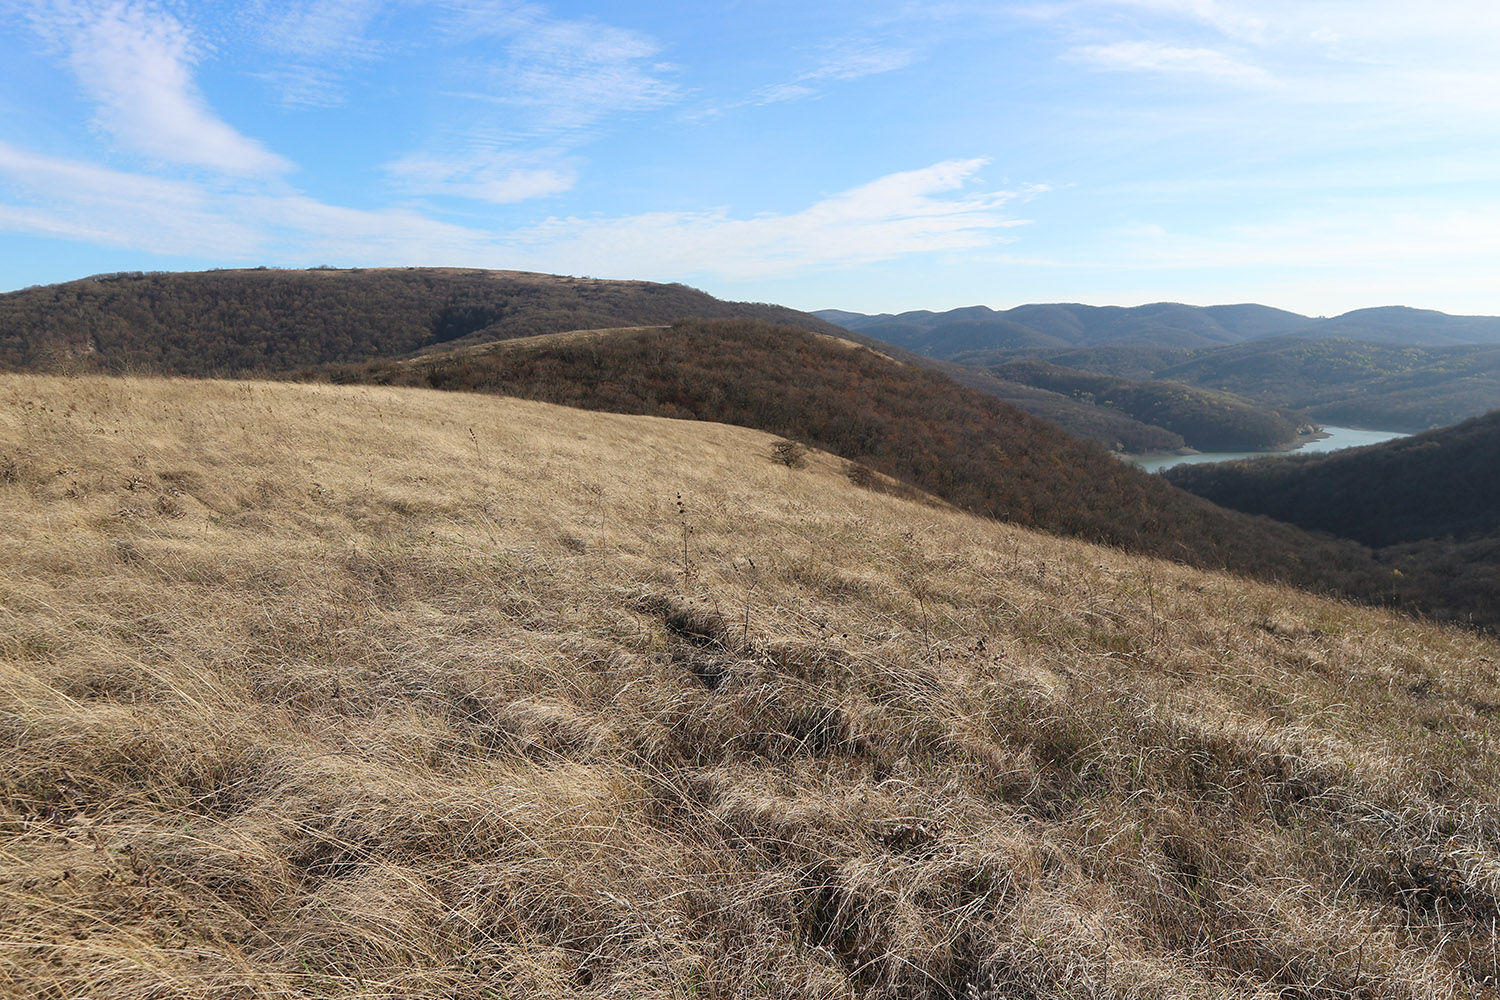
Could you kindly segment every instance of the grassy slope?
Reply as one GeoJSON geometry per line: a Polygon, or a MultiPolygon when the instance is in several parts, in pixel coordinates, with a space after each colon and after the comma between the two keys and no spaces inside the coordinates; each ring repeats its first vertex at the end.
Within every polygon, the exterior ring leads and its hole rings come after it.
{"type": "Polygon", "coordinates": [[[1500,698],[1494,642],[1389,615],[1067,541],[854,486],[827,455],[795,470],[767,461],[772,437],[722,425],[587,413],[509,399],[368,387],[0,377],[0,550],[8,571],[0,579],[0,993],[29,997],[855,997],[1480,997],[1499,970],[1490,931],[1500,885],[1497,763],[1487,735],[1500,698]]]}
{"type": "Polygon", "coordinates": [[[332,370],[334,379],[494,393],[599,410],[722,421],[780,434],[858,461],[977,513],[1213,568],[1225,568],[1370,598],[1383,596],[1384,575],[1361,547],[1215,507],[995,399],[918,368],[839,339],[753,321],[687,321],[673,327],[610,331],[510,341],[402,362],[381,362],[332,370]]]}

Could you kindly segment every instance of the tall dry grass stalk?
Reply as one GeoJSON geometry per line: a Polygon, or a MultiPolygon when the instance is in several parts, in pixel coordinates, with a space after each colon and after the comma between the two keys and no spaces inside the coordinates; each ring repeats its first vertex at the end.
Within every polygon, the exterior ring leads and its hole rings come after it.
{"type": "Polygon", "coordinates": [[[1500,708],[1495,643],[1457,631],[1010,528],[849,482],[844,464],[814,452],[800,470],[769,461],[772,438],[728,426],[611,416],[460,394],[270,384],[0,377],[0,993],[31,998],[256,997],[1494,997],[1500,826],[1491,724],[1500,708]]]}

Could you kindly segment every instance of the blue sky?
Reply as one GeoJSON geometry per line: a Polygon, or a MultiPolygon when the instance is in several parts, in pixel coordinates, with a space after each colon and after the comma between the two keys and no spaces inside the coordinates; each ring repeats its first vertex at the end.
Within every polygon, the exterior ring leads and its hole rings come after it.
{"type": "Polygon", "coordinates": [[[1032,2],[512,2],[508,0],[253,0],[236,4],[155,0],[0,0],[0,289],[57,281],[103,271],[252,266],[458,265],[686,282],[723,297],[872,311],[1071,300],[1098,304],[1262,302],[1311,314],[1398,303],[1462,313],[1500,313],[1500,4],[1462,0],[1036,0],[1032,2]]]}

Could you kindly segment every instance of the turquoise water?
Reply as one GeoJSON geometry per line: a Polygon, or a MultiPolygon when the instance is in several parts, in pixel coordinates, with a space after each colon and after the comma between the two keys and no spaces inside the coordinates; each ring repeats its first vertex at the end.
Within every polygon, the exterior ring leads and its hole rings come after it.
{"type": "Polygon", "coordinates": [[[1179,454],[1130,456],[1127,460],[1151,473],[1177,465],[1264,458],[1290,454],[1322,453],[1384,442],[1407,435],[1401,432],[1324,426],[1323,430],[1329,437],[1311,441],[1291,451],[1179,454]]]}

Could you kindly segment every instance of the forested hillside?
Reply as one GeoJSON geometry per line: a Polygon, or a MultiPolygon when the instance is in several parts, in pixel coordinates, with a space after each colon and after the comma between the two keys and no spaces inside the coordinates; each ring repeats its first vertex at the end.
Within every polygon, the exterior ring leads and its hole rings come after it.
{"type": "Polygon", "coordinates": [[[517,272],[425,268],[288,271],[265,269],[200,272],[107,275],[0,295],[0,369],[151,372],[194,375],[286,370],[311,365],[402,356],[434,345],[470,343],[574,329],[669,323],[679,318],[748,316],[790,322],[808,329],[837,330],[817,318],[777,306],[724,302],[685,286],[635,281],[609,281],[517,272]]]}
{"type": "Polygon", "coordinates": [[[1201,350],[1181,350],[1115,345],[1061,350],[981,351],[959,356],[962,364],[992,367],[1010,360],[1036,361],[1140,381],[1159,380],[1230,393],[1269,407],[1290,409],[1318,422],[1414,432],[1450,424],[1500,408],[1500,345],[1419,347],[1348,340],[1279,337],[1201,350]]]}
{"type": "Polygon", "coordinates": [[[1201,451],[1268,450],[1293,443],[1299,434],[1310,432],[1311,426],[1295,414],[1259,405],[1229,393],[1198,389],[1178,382],[1142,381],[1085,372],[1041,362],[1016,361],[987,368],[986,372],[1000,379],[1021,383],[1122,413],[1142,423],[1161,427],[1182,437],[1187,445],[1201,451]]]}
{"type": "Polygon", "coordinates": [[[1451,618],[1500,628],[1500,412],[1454,426],[1373,446],[1319,456],[1177,467],[1165,473],[1170,481],[1227,507],[1269,516],[1373,547],[1379,560],[1391,567],[1391,597],[1451,618]]]}
{"type": "Polygon", "coordinates": [[[1500,531],[1500,416],[1500,412],[1442,429],[1362,448],[1321,455],[1297,456],[1273,462],[1252,461],[1176,467],[1165,474],[1171,481],[1228,507],[1259,513],[1378,547],[1442,536],[1460,539],[1500,531]]]}
{"type": "Polygon", "coordinates": [[[927,365],[956,382],[989,394],[1030,414],[1055,424],[1074,437],[1094,442],[1113,452],[1130,454],[1174,452],[1185,449],[1187,444],[1182,435],[1162,427],[1140,421],[1123,412],[1068,394],[998,377],[989,370],[950,363],[927,360],[927,365]]]}
{"type": "Polygon", "coordinates": [[[1166,347],[1204,347],[1299,331],[1316,322],[1307,317],[1259,305],[1196,307],[1173,303],[1157,303],[1135,307],[1096,306],[1069,304],[1030,304],[999,312],[980,305],[937,313],[924,310],[871,316],[830,309],[815,313],[837,324],[931,356],[950,359],[963,352],[993,348],[1060,347],[1114,343],[1166,347]]]}

